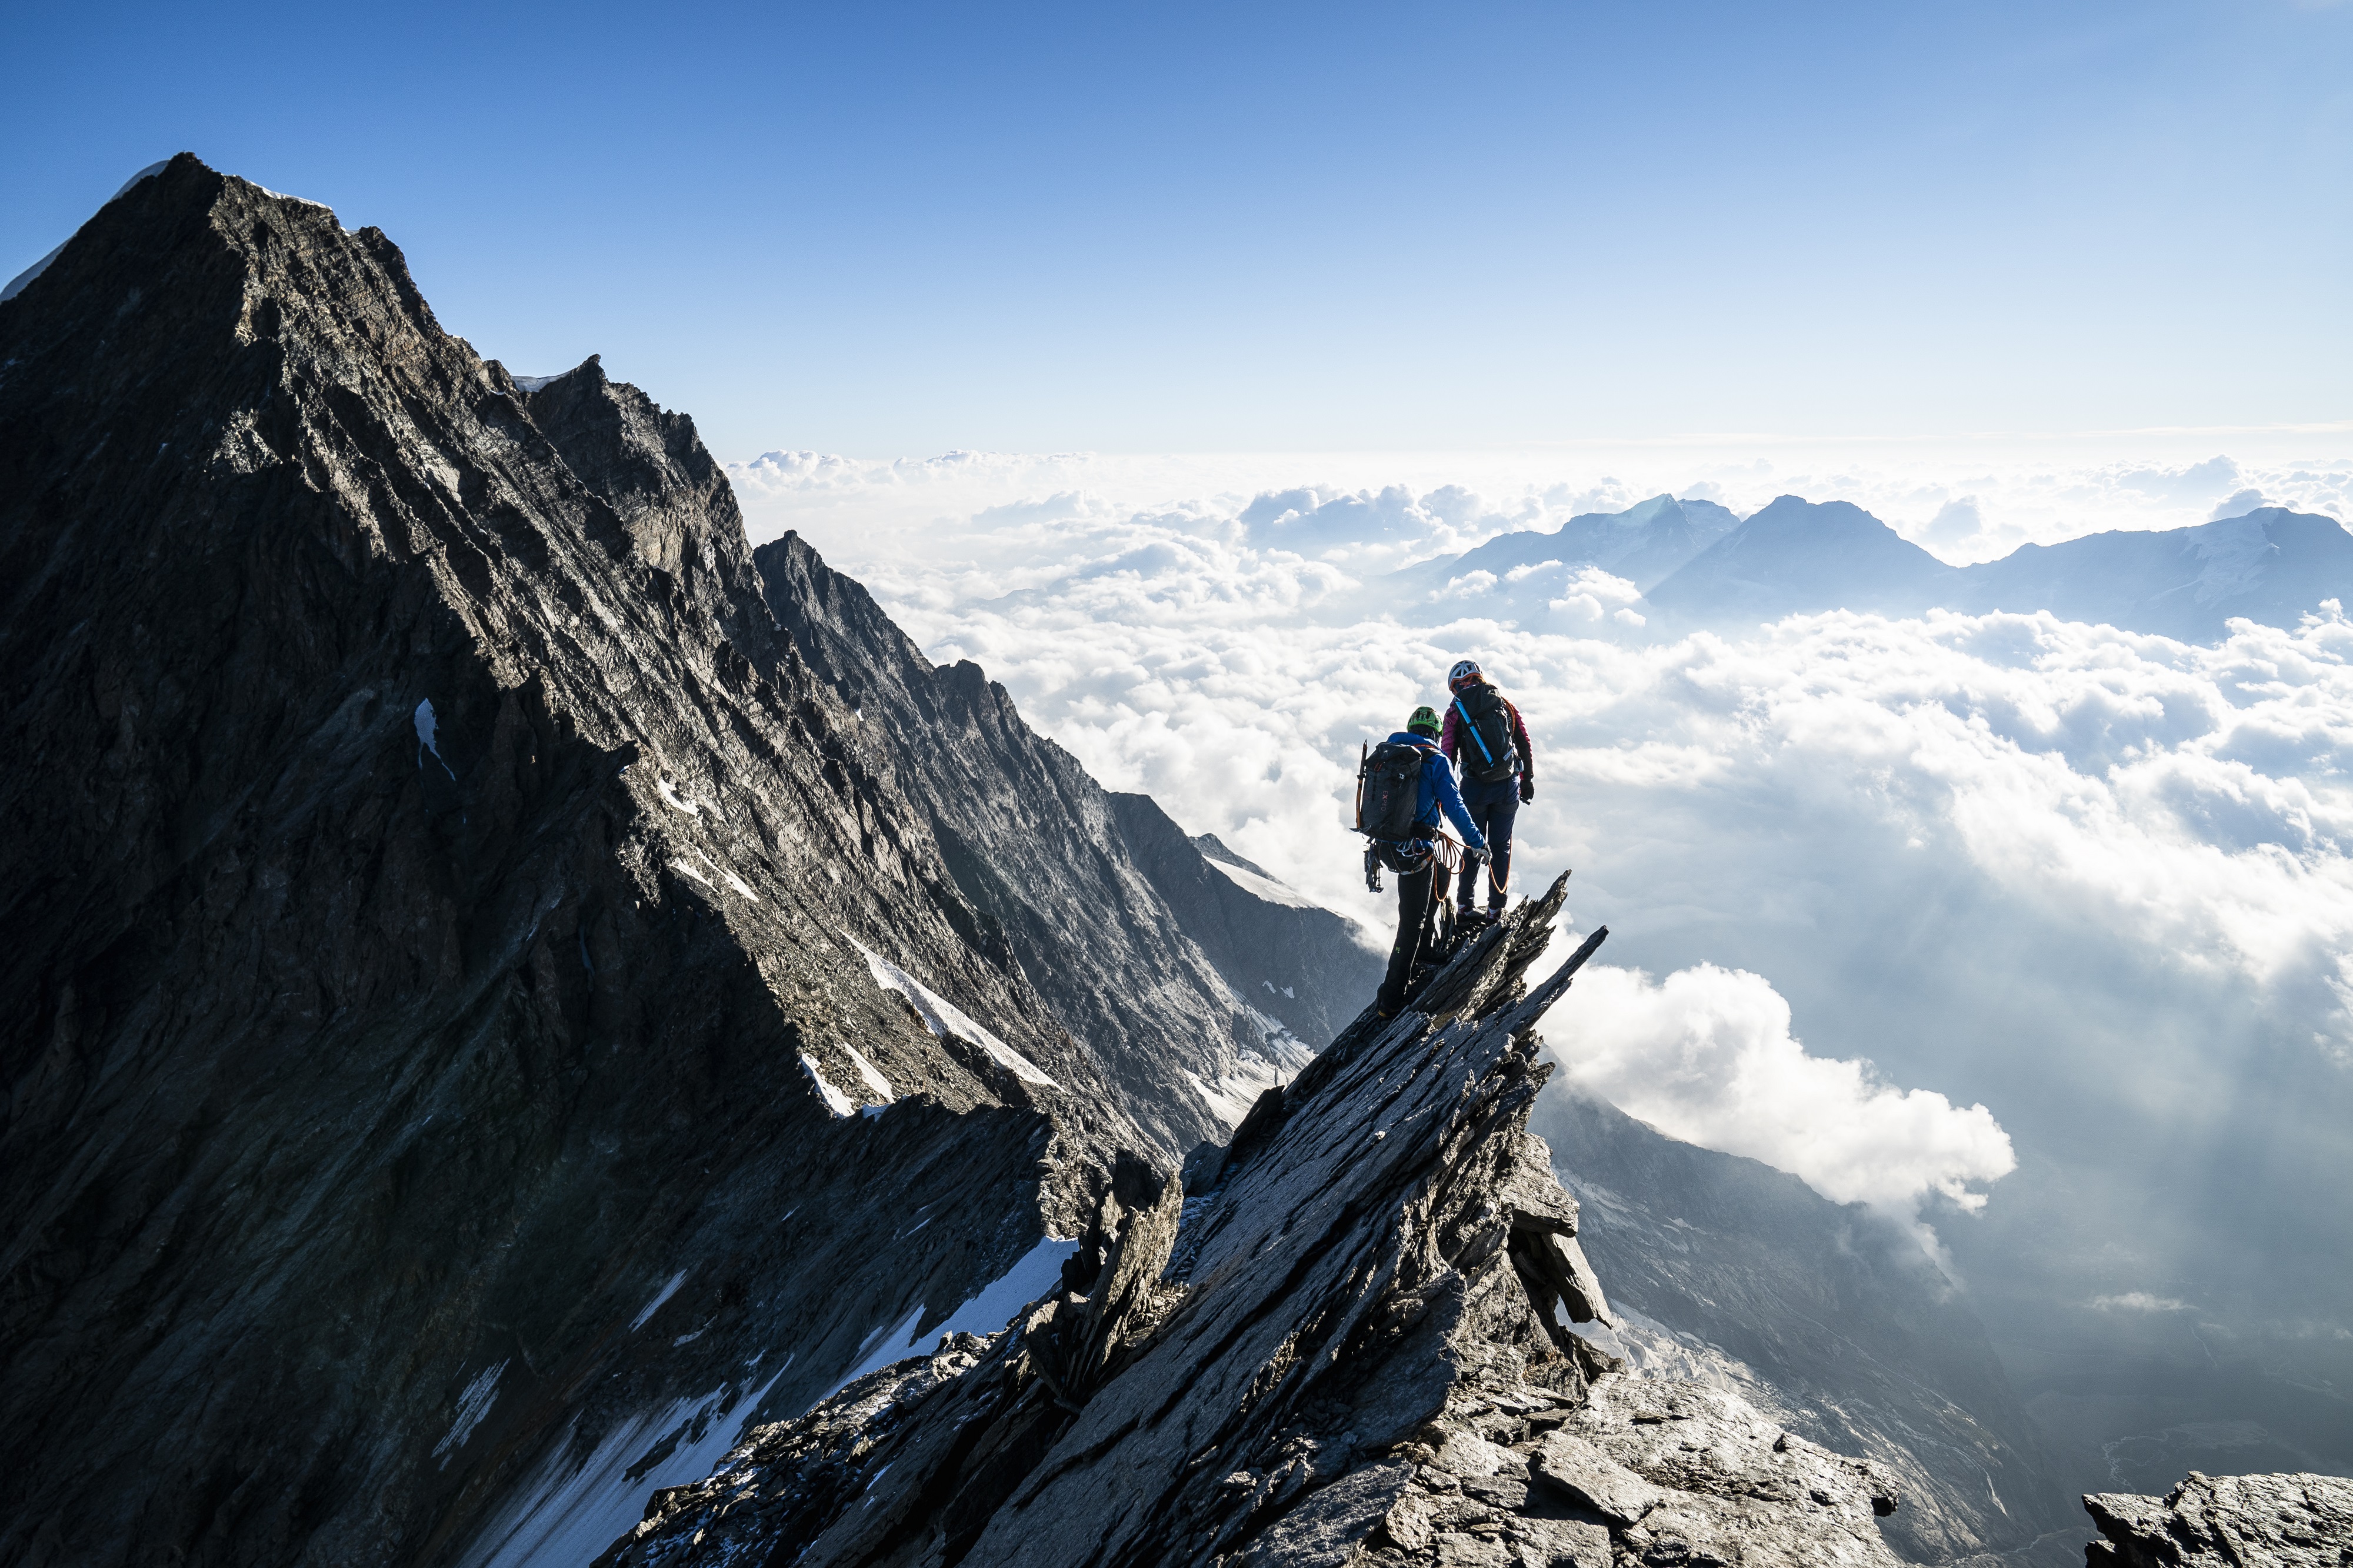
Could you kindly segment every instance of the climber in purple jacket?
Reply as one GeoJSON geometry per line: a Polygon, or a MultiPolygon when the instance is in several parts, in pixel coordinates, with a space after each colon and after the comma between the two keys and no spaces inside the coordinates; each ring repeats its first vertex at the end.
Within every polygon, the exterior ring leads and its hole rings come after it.
{"type": "MultiPolygon", "coordinates": [[[[1446,757],[1462,769],[1461,797],[1492,849],[1488,860],[1489,890],[1485,918],[1491,921],[1500,915],[1508,900],[1514,828],[1518,806],[1534,798],[1533,750],[1527,729],[1515,706],[1504,699],[1473,659],[1463,658],[1452,667],[1448,679],[1451,695],[1439,743],[1446,757]]],[[[1476,919],[1477,864],[1466,860],[1461,872],[1456,906],[1464,919],[1476,919]]]]}

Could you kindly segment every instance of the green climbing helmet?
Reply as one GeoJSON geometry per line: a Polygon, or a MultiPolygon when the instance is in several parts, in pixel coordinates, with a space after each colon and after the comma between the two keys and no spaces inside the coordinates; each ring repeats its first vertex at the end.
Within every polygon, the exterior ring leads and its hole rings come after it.
{"type": "Polygon", "coordinates": [[[1432,739],[1438,738],[1441,732],[1441,723],[1438,712],[1430,706],[1425,705],[1417,708],[1408,721],[1405,727],[1408,731],[1432,739]]]}

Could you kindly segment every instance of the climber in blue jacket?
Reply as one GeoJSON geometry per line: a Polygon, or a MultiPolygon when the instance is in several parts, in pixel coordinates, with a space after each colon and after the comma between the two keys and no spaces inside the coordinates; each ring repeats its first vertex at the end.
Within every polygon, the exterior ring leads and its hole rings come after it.
{"type": "Polygon", "coordinates": [[[1390,743],[1411,746],[1423,752],[1415,826],[1422,836],[1401,844],[1377,844],[1379,858],[1398,877],[1398,924],[1388,968],[1375,1002],[1380,1017],[1391,1017],[1402,1007],[1412,972],[1428,940],[1431,916],[1442,885],[1435,880],[1439,864],[1432,842],[1443,819],[1452,824],[1472,855],[1483,857],[1487,844],[1462,801],[1451,765],[1438,743],[1441,727],[1438,712],[1425,705],[1415,710],[1405,730],[1388,737],[1390,743]]]}

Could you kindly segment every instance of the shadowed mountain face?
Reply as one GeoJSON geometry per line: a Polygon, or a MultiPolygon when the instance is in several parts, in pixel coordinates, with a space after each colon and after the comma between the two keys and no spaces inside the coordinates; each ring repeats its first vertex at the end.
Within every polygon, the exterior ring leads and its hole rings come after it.
{"type": "Polygon", "coordinates": [[[1936,606],[1958,574],[1866,512],[1847,502],[1813,503],[1785,495],[1749,518],[1647,592],[1647,601],[1662,612],[1692,618],[1767,620],[1801,612],[1844,607],[1910,615],[1936,606]]]}
{"type": "Polygon", "coordinates": [[[1531,1124],[1552,1146],[1555,1171],[1585,1208],[1584,1244],[1627,1321],[1601,1342],[1648,1369],[1706,1378],[1738,1391],[1816,1442],[1868,1457],[1902,1480],[1907,1506],[1883,1526],[1892,1544],[1913,1562],[1937,1563],[2031,1547],[2044,1536],[2068,1535],[2062,1557],[2078,1553],[2086,1533],[2053,1462],[1968,1301],[1905,1235],[1860,1205],[1835,1205],[1791,1176],[1753,1161],[1682,1143],[1564,1084],[1539,1100],[1531,1124]]]}
{"type": "Polygon", "coordinates": [[[2329,600],[2353,596],[2353,536],[2332,519],[2269,507],[2227,521],[2166,531],[2101,533],[2047,546],[2026,545],[2001,560],[1962,568],[1948,567],[1870,515],[1846,503],[1814,504],[1784,496],[1650,592],[1647,601],[1673,618],[1694,621],[1757,621],[1797,613],[1844,609],[1908,616],[1938,607],[1967,614],[2040,612],[2198,643],[2218,639],[2234,616],[2289,627],[2329,600]]]}
{"type": "Polygon", "coordinates": [[[2192,642],[2217,640],[2232,616],[2290,628],[2328,599],[2353,597],[2353,535],[2331,518],[2266,507],[2230,520],[2161,532],[2106,532],[2048,546],[2026,545],[2001,560],[1963,569],[1963,607],[1977,612],[2047,610],[2065,619],[2108,624],[2192,642]]]}
{"type": "Polygon", "coordinates": [[[580,1561],[635,1518],[654,1486],[699,1477],[754,1414],[798,1411],[882,1347],[1058,1258],[1040,1236],[1079,1232],[1123,1148],[1174,1155],[1216,1120],[1183,1074],[1229,1071],[1237,1016],[1206,964],[1078,1040],[961,879],[893,755],[776,624],[728,488],[691,426],[596,366],[523,384],[439,329],[388,239],[180,157],[125,189],[0,310],[0,650],[11,753],[0,890],[5,1289],[0,1318],[0,1562],[415,1563],[580,1561]]]}

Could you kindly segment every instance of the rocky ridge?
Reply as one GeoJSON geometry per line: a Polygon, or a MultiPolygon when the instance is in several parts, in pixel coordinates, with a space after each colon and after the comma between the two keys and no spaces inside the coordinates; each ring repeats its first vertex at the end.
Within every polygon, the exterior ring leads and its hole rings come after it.
{"type": "MultiPolygon", "coordinates": [[[[0,682],[14,766],[0,782],[0,973],[6,1121],[0,1128],[0,1563],[513,1563],[594,1553],[662,1481],[701,1476],[754,1413],[806,1409],[888,1340],[1000,1287],[1094,1215],[1122,1148],[1172,1152],[1208,1118],[1195,1097],[1159,1105],[1114,1086],[1134,1060],[1072,1036],[968,900],[890,752],[776,623],[728,487],[688,421],[587,364],[522,381],[441,329],[388,238],[180,155],[136,178],[0,307],[0,682]]],[[[1222,1014],[1187,1062],[1219,1060],[1222,1014]]]]}
{"type": "Polygon", "coordinates": [[[1896,1501],[1879,1471],[1785,1431],[1721,1388],[1627,1376],[1569,1326],[1607,1318],[1608,1304],[1577,1245],[1578,1210],[1525,1124],[1546,1075],[1535,1027],[1607,933],[1598,931],[1546,982],[1525,985],[1565,893],[1566,878],[1464,949],[1394,1023],[1361,1018],[1289,1087],[1266,1092],[1224,1152],[1192,1162],[1189,1198],[1168,1173],[1129,1164],[1106,1197],[1060,1287],[986,1339],[965,1334],[855,1384],[801,1418],[757,1431],[707,1480],[659,1494],[645,1521],[599,1560],[600,1568],[729,1564],[1192,1563],[1894,1564],[1874,1524],[1896,1501]]]}
{"type": "Polygon", "coordinates": [[[1260,1091],[1298,1069],[1355,1012],[1378,972],[1356,944],[1319,939],[1344,923],[1330,911],[1280,903],[1283,890],[1271,882],[1261,896],[1235,887],[1234,910],[1191,894],[1187,881],[1219,875],[1149,799],[1106,793],[1064,749],[1029,729],[1007,692],[968,660],[936,668],[855,581],[831,569],[802,537],[789,532],[754,553],[777,616],[813,666],[854,706],[861,730],[921,805],[959,890],[982,921],[973,937],[1033,984],[1064,1026],[1100,1057],[1136,1116],[1173,1152],[1223,1137],[1260,1091]],[[1334,961],[1331,972],[1294,977],[1290,994],[1259,986],[1230,933],[1237,919],[1277,951],[1312,942],[1310,958],[1334,961]]]}
{"type": "Polygon", "coordinates": [[[2306,1474],[2210,1477],[2195,1471],[2162,1499],[2127,1494],[2087,1494],[2083,1503],[2105,1538],[2085,1549],[2089,1568],[2340,1568],[2353,1562],[2353,1479],[2306,1474]]]}

